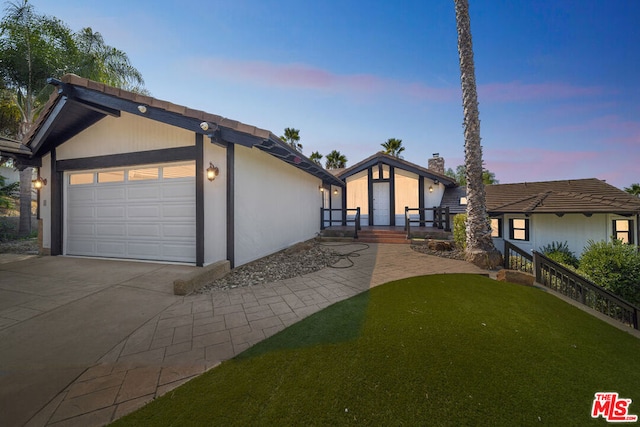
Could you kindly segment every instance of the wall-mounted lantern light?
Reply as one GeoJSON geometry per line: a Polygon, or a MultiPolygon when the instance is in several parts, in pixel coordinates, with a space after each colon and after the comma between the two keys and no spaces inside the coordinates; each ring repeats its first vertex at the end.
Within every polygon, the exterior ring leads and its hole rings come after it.
{"type": "Polygon", "coordinates": [[[38,190],[42,189],[47,183],[47,180],[40,177],[39,177],[31,182],[34,184],[34,188],[38,190]]]}
{"type": "Polygon", "coordinates": [[[428,190],[429,190],[430,193],[434,192],[433,191],[433,186],[430,185],[428,190]]]}
{"type": "Polygon", "coordinates": [[[319,190],[320,192],[324,192],[324,188],[321,186],[319,186],[319,190]]]}
{"type": "Polygon", "coordinates": [[[214,181],[216,177],[217,177],[219,173],[219,169],[212,164],[212,162],[210,162],[210,166],[206,169],[207,175],[207,179],[210,181],[214,181]]]}
{"type": "Polygon", "coordinates": [[[333,193],[334,195],[338,195],[338,189],[334,189],[333,193]]]}

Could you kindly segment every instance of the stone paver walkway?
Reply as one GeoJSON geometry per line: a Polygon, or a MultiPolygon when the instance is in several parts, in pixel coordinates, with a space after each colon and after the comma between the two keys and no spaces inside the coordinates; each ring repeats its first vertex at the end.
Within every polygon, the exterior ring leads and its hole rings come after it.
{"type": "Polygon", "coordinates": [[[369,244],[338,244],[335,249],[345,254],[355,251],[353,256],[342,260],[333,268],[327,268],[311,274],[271,283],[183,297],[176,297],[176,302],[146,323],[101,358],[100,362],[86,370],[79,377],[29,421],[28,426],[95,426],[104,425],[138,408],[290,325],[332,304],[389,281],[418,275],[442,273],[487,273],[466,262],[429,256],[414,252],[407,245],[369,244]]]}

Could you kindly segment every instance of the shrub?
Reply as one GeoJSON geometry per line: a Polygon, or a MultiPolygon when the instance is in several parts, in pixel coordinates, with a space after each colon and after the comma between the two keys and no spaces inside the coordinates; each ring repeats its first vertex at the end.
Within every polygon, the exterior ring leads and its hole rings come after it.
{"type": "Polygon", "coordinates": [[[625,244],[618,240],[611,242],[598,242],[590,241],[580,257],[579,271],[593,281],[633,304],[640,305],[640,254],[638,254],[636,246],[625,244]]]}
{"type": "Polygon", "coordinates": [[[466,226],[467,214],[465,213],[455,214],[454,220],[453,231],[453,237],[457,248],[463,251],[466,249],[466,226]]]}
{"type": "Polygon", "coordinates": [[[579,260],[572,251],[568,248],[568,242],[554,242],[550,244],[546,245],[539,249],[539,252],[546,256],[552,260],[559,263],[573,268],[577,268],[579,264],[579,260]]]}

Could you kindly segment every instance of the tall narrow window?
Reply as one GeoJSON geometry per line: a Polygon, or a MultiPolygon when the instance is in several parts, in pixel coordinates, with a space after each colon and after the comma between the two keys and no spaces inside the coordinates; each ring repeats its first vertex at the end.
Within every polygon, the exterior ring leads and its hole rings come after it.
{"type": "Polygon", "coordinates": [[[515,218],[509,220],[510,235],[510,239],[513,240],[529,241],[529,219],[523,218],[515,218]]]}
{"type": "Polygon", "coordinates": [[[617,219],[613,221],[613,238],[620,240],[624,243],[630,244],[634,244],[634,238],[633,240],[634,231],[633,220],[628,220],[617,219]]]}
{"type": "Polygon", "coordinates": [[[502,236],[502,218],[491,218],[491,236],[494,238],[501,238],[502,236]]]}

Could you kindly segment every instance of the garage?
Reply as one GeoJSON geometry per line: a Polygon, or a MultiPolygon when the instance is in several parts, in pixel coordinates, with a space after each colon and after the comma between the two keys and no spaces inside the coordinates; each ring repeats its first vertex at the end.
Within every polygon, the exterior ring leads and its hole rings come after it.
{"type": "Polygon", "coordinates": [[[195,162],[176,163],[96,170],[77,171],[65,173],[65,204],[64,217],[65,243],[64,253],[68,255],[144,260],[185,262],[196,263],[195,162]]]}

